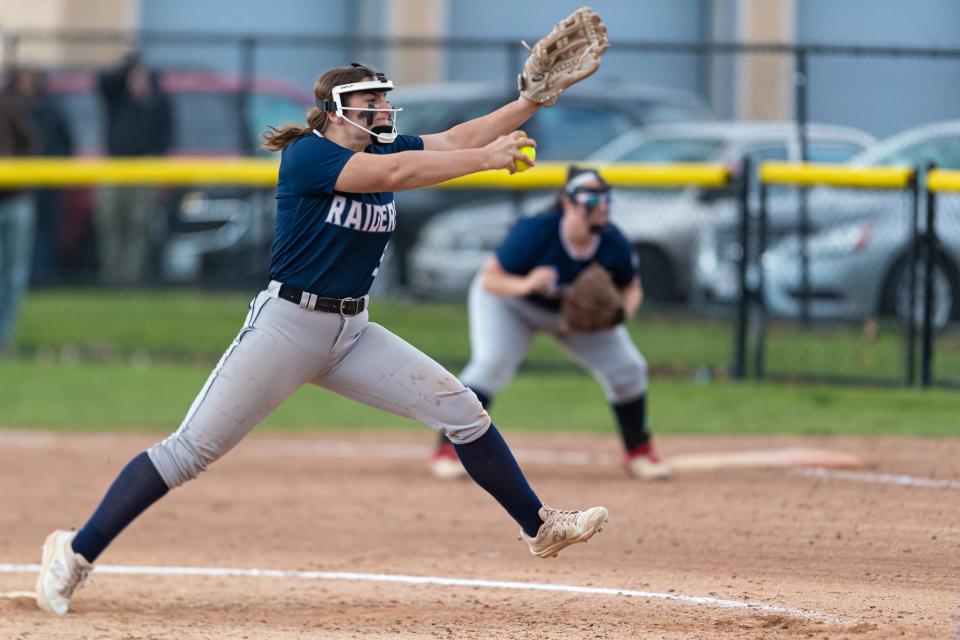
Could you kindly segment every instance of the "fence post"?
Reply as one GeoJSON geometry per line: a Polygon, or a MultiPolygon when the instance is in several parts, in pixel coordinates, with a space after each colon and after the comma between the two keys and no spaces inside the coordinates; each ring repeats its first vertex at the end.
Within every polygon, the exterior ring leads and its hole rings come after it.
{"type": "Polygon", "coordinates": [[[735,327],[733,375],[734,379],[744,379],[746,372],[746,347],[748,327],[748,313],[751,297],[747,285],[747,268],[749,257],[749,204],[750,180],[752,169],[750,158],[745,156],[742,166],[739,200],[740,210],[740,234],[741,255],[738,262],[738,275],[740,291],[735,327]]]}
{"type": "MultiPolygon", "coordinates": [[[[798,187],[798,194],[799,215],[798,228],[800,239],[800,266],[801,270],[800,295],[800,310],[801,320],[804,326],[810,325],[810,272],[808,242],[810,231],[808,203],[808,190],[804,187],[798,187]]],[[[795,101],[798,140],[801,162],[808,162],[809,158],[807,128],[808,98],[807,92],[808,86],[807,51],[803,47],[799,47],[796,52],[795,63],[795,101]]]]}
{"type": "MultiPolygon", "coordinates": [[[[924,257],[925,261],[924,278],[924,294],[921,366],[921,385],[925,388],[930,386],[932,377],[933,353],[933,277],[936,260],[936,249],[937,245],[935,225],[936,213],[936,194],[928,189],[927,194],[926,226],[924,238],[924,257]]],[[[935,168],[933,164],[929,166],[928,172],[935,168]]]]}
{"type": "MultiPolygon", "coordinates": [[[[916,270],[917,265],[919,233],[918,232],[920,203],[919,170],[915,170],[910,185],[912,199],[910,251],[908,259],[909,279],[909,305],[908,314],[905,320],[906,340],[905,385],[909,387],[914,384],[916,359],[915,351],[916,333],[915,312],[917,287],[916,270]]],[[[893,300],[894,309],[897,301],[893,300]]]]}
{"type": "Polygon", "coordinates": [[[521,59],[524,50],[521,42],[511,42],[507,47],[507,75],[504,77],[508,79],[508,86],[515,88],[517,81],[517,76],[522,70],[523,61],[521,59]]]}
{"type": "Polygon", "coordinates": [[[251,139],[247,116],[251,97],[254,91],[256,68],[256,57],[257,39],[252,36],[244,36],[239,43],[240,67],[239,90],[237,94],[237,105],[238,117],[237,122],[241,129],[239,138],[249,148],[240,150],[243,154],[252,152],[256,145],[257,141],[251,139]]]}
{"type": "Polygon", "coordinates": [[[753,297],[755,301],[756,315],[754,359],[754,375],[756,379],[762,379],[765,374],[765,346],[767,323],[764,289],[764,278],[762,260],[766,247],[767,237],[768,196],[766,183],[761,178],[759,189],[759,208],[757,242],[755,267],[757,271],[755,282],[756,291],[753,297]]]}

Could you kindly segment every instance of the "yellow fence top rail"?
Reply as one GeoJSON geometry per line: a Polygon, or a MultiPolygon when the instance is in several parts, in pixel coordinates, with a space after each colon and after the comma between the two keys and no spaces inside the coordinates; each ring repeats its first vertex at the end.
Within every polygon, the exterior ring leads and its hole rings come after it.
{"type": "Polygon", "coordinates": [[[220,184],[262,186],[276,186],[279,165],[274,159],[200,158],[127,158],[121,159],[21,158],[0,160],[0,186],[71,186],[105,184],[184,184],[220,184]]]}
{"type": "MultiPolygon", "coordinates": [[[[679,187],[688,186],[721,187],[729,183],[729,172],[726,166],[721,164],[679,163],[673,164],[621,163],[603,165],[586,163],[576,163],[580,166],[593,166],[612,186],[629,187],[679,187]]],[[[526,172],[511,175],[503,170],[485,171],[448,181],[437,187],[444,188],[552,189],[564,184],[569,163],[541,162],[526,172]]]]}
{"type": "Polygon", "coordinates": [[[893,166],[885,167],[859,167],[846,165],[778,162],[768,161],[760,165],[760,181],[767,184],[796,185],[804,186],[823,185],[842,187],[851,187],[889,189],[903,189],[908,187],[915,171],[910,167],[893,166]]]}
{"type": "MultiPolygon", "coordinates": [[[[276,159],[196,158],[126,158],[122,159],[34,158],[0,159],[0,187],[30,186],[54,187],[105,184],[146,184],[217,185],[221,184],[272,187],[277,183],[278,165],[276,159]]],[[[729,171],[722,164],[611,164],[597,167],[602,175],[613,185],[646,187],[723,186],[729,182],[729,171]]],[[[437,185],[443,188],[546,189],[562,186],[566,175],[567,163],[543,163],[525,172],[512,175],[503,170],[482,172],[437,185]]]]}
{"type": "Polygon", "coordinates": [[[927,187],[929,191],[938,192],[943,192],[960,191],[960,171],[954,170],[932,169],[927,176],[927,187]]]}

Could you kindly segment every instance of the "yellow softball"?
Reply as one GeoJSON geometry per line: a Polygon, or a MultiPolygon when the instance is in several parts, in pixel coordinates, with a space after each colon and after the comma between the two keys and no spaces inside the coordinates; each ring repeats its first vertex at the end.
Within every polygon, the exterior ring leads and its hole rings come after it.
{"type": "MultiPolygon", "coordinates": [[[[520,148],[519,151],[526,156],[532,161],[535,161],[536,153],[535,147],[527,145],[520,148]]],[[[522,161],[516,161],[516,168],[517,172],[523,172],[530,168],[530,165],[522,161]]]]}

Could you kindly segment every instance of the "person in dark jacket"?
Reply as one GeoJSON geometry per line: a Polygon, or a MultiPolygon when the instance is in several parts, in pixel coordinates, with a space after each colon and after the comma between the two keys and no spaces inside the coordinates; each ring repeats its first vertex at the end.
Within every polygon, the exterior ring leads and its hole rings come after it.
{"type": "MultiPolygon", "coordinates": [[[[100,74],[98,87],[105,104],[106,118],[106,133],[105,150],[109,156],[164,156],[171,147],[173,132],[172,114],[169,100],[162,90],[156,73],[152,71],[136,56],[129,56],[120,67],[100,74]]],[[[98,190],[95,215],[101,277],[106,284],[131,285],[142,282],[147,270],[149,219],[155,205],[156,191],[153,187],[141,186],[108,186],[98,190]]]]}
{"type": "MultiPolygon", "coordinates": [[[[34,68],[19,68],[11,76],[10,82],[26,102],[29,116],[37,136],[37,153],[42,156],[67,157],[73,155],[73,139],[66,117],[47,91],[45,75],[34,68]]],[[[30,282],[50,284],[58,280],[58,243],[61,215],[64,205],[64,191],[59,189],[40,189],[34,193],[35,223],[35,238],[30,282]]]]}
{"type": "MultiPolygon", "coordinates": [[[[28,285],[34,230],[33,202],[29,192],[20,188],[0,189],[0,352],[5,352],[13,348],[13,332],[19,305],[28,285]]],[[[35,152],[37,145],[37,137],[30,119],[27,102],[13,81],[16,76],[15,72],[8,75],[7,82],[0,93],[0,157],[26,156],[35,152]]]]}

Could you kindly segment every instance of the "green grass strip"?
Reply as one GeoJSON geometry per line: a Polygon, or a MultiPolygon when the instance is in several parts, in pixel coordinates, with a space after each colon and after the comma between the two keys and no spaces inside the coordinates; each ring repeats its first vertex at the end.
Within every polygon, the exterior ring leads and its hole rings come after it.
{"type": "MultiPolygon", "coordinates": [[[[955,391],[742,383],[654,379],[650,390],[650,416],[654,432],[684,434],[787,434],[957,436],[958,399],[955,391]]],[[[0,361],[0,426],[84,431],[171,430],[177,427],[211,370],[207,366],[175,364],[130,365],[123,363],[84,363],[70,364],[7,359],[0,361]]],[[[614,433],[614,421],[600,389],[592,379],[579,373],[525,373],[520,374],[497,399],[491,415],[507,431],[568,431],[614,433]]],[[[423,427],[407,420],[361,405],[313,387],[303,387],[259,427],[271,431],[319,431],[335,429],[423,427]]]]}

